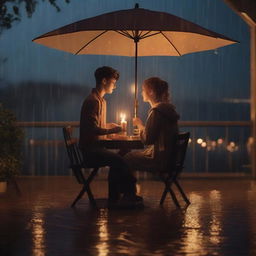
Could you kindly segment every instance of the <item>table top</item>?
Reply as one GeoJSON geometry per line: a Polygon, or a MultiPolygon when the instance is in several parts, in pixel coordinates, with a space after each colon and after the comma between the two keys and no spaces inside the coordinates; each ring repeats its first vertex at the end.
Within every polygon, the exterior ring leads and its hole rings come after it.
{"type": "Polygon", "coordinates": [[[111,148],[115,149],[122,148],[137,149],[141,149],[145,147],[141,141],[139,136],[131,136],[117,135],[115,136],[107,137],[98,141],[99,144],[107,148],[111,148]]]}

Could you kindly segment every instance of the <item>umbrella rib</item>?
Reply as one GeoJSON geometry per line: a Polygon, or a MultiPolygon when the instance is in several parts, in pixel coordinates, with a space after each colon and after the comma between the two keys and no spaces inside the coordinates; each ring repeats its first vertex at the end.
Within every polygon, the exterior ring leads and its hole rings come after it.
{"type": "Polygon", "coordinates": [[[81,48],[75,53],[75,55],[79,54],[82,50],[92,42],[96,40],[96,39],[108,31],[106,30],[104,31],[92,39],[81,48]]]}
{"type": "Polygon", "coordinates": [[[141,36],[143,32],[144,31],[140,31],[138,35],[140,39],[141,38],[143,38],[141,36]]]}
{"type": "Polygon", "coordinates": [[[165,34],[164,35],[162,31],[160,31],[160,32],[166,39],[173,47],[179,55],[180,56],[181,56],[180,52],[178,50],[174,45],[169,39],[170,38],[167,38],[165,34]]]}
{"type": "Polygon", "coordinates": [[[116,30],[118,31],[114,31],[122,35],[131,39],[133,39],[133,37],[126,31],[122,31],[116,30]]]}
{"type": "Polygon", "coordinates": [[[143,39],[156,35],[161,33],[161,31],[159,32],[154,33],[149,35],[146,35],[151,32],[153,31],[148,31],[148,32],[144,34],[141,38],[142,39],[143,39]]]}
{"type": "Polygon", "coordinates": [[[142,38],[146,37],[146,36],[153,31],[150,31],[152,30],[148,31],[144,34],[143,33],[142,38]]]}

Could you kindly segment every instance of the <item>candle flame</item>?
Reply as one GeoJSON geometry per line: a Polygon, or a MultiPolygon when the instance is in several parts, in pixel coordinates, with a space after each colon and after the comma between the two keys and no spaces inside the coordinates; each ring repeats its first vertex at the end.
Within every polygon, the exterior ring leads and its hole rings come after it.
{"type": "Polygon", "coordinates": [[[120,114],[121,122],[125,122],[126,120],[126,115],[123,113],[120,114]]]}

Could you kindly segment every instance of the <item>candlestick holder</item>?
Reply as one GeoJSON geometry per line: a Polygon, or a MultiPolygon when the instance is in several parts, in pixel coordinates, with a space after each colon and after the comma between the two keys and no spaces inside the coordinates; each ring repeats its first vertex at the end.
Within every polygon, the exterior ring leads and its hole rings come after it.
{"type": "Polygon", "coordinates": [[[121,121],[121,126],[122,130],[121,133],[123,135],[127,135],[127,121],[123,121],[122,123],[121,121]]]}
{"type": "Polygon", "coordinates": [[[139,136],[140,135],[140,131],[138,127],[136,126],[134,126],[133,129],[133,135],[135,136],[139,136]]]}

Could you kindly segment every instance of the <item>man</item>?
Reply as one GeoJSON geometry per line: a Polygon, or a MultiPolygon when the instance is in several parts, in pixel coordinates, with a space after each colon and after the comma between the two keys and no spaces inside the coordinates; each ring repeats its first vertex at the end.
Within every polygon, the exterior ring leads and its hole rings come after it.
{"type": "Polygon", "coordinates": [[[101,166],[108,166],[110,167],[108,179],[109,183],[109,202],[117,202],[120,198],[120,193],[123,193],[122,201],[137,202],[143,199],[140,197],[136,196],[136,178],[132,176],[126,163],[120,155],[103,148],[98,145],[98,140],[108,134],[117,133],[121,131],[121,127],[114,123],[106,124],[106,100],[103,98],[105,94],[111,94],[116,87],[116,82],[119,78],[119,73],[111,67],[104,66],[99,68],[95,72],[96,88],[93,88],[91,93],[84,101],[81,109],[80,128],[80,135],[79,146],[83,155],[85,162],[92,166],[100,165],[101,166]]]}

